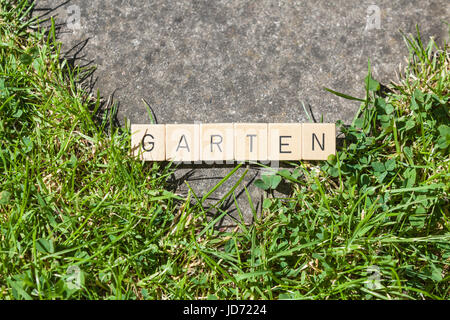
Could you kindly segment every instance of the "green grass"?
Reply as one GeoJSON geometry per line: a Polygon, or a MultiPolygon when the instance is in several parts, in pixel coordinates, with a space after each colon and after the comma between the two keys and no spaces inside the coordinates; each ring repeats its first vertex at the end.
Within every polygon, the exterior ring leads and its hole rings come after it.
{"type": "MultiPolygon", "coordinates": [[[[70,69],[65,61],[60,62],[60,45],[56,42],[53,28],[46,37],[29,18],[28,1],[0,1],[0,299],[286,299],[448,299],[450,246],[449,217],[449,146],[450,142],[449,85],[450,47],[439,48],[432,42],[424,46],[419,37],[405,37],[410,53],[409,63],[399,83],[390,85],[388,91],[380,89],[380,84],[368,74],[365,97],[360,97],[361,106],[351,126],[338,125],[345,139],[336,156],[324,162],[297,162],[291,167],[255,183],[268,191],[261,217],[256,216],[253,224],[238,223],[236,229],[226,232],[215,229],[202,204],[214,189],[197,196],[193,191],[184,199],[166,190],[174,168],[156,163],[142,163],[131,158],[129,128],[117,128],[109,121],[115,110],[99,114],[100,99],[85,94],[78,81],[86,71],[78,68],[70,69]],[[289,198],[275,198],[271,192],[282,180],[291,184],[294,190],[289,198]]],[[[237,171],[232,169],[222,182],[237,171]]],[[[228,196],[235,196],[233,187],[228,196]]]]}

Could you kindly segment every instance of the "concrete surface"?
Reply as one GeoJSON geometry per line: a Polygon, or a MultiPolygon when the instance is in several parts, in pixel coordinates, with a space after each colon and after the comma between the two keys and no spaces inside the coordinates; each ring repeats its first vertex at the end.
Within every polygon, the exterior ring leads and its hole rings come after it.
{"type": "MultiPolygon", "coordinates": [[[[307,122],[308,118],[302,107],[301,101],[311,108],[314,118],[319,119],[322,115],[325,122],[333,122],[339,119],[350,122],[360,104],[339,98],[323,90],[327,87],[363,98],[368,57],[371,59],[373,76],[384,84],[395,78],[401,62],[404,67],[407,50],[399,31],[413,34],[418,23],[425,43],[431,35],[440,43],[449,36],[444,21],[450,22],[450,3],[444,0],[424,1],[358,1],[354,0],[318,1],[224,0],[218,1],[158,0],[152,1],[112,0],[108,1],[90,0],[57,1],[53,0],[38,0],[34,14],[43,18],[54,16],[60,27],[59,38],[68,57],[74,57],[78,65],[89,64],[96,65],[94,90],[98,88],[106,99],[110,94],[119,105],[119,119],[122,124],[125,116],[133,123],[150,123],[143,99],[150,105],[159,123],[230,122],[307,122]]],[[[199,166],[177,170],[175,177],[180,185],[177,189],[180,193],[187,191],[183,182],[186,178],[199,195],[207,191],[232,169],[228,166],[199,166]]],[[[244,179],[254,200],[258,203],[262,196],[261,192],[251,185],[251,177],[256,177],[259,171],[250,167],[249,178],[244,179]]],[[[217,197],[225,194],[242,173],[244,168],[231,181],[212,194],[217,197]]],[[[249,222],[251,218],[246,194],[241,192],[239,200],[249,222]]]]}

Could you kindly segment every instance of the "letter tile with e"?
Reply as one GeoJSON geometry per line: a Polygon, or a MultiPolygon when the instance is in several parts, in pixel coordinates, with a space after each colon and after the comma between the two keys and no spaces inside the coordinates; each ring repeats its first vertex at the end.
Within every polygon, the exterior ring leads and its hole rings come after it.
{"type": "Polygon", "coordinates": [[[269,137],[268,146],[268,160],[282,161],[287,160],[301,160],[301,142],[302,128],[301,124],[297,123],[269,123],[268,128],[268,139],[269,137]]]}

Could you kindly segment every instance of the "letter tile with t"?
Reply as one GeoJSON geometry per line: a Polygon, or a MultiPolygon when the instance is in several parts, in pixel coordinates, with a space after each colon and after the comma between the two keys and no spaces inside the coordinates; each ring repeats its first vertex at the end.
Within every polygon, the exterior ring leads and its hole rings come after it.
{"type": "Polygon", "coordinates": [[[262,161],[267,160],[268,125],[265,123],[234,123],[235,147],[235,160],[240,161],[262,161]]]}

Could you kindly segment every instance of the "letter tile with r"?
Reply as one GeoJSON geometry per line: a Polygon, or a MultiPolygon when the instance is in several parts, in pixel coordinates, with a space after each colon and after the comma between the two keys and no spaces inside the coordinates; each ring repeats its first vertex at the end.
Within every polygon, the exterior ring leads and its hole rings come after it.
{"type": "Polygon", "coordinates": [[[200,124],[201,138],[200,143],[201,161],[221,161],[234,160],[234,132],[232,123],[209,123],[209,124],[200,124]]]}

